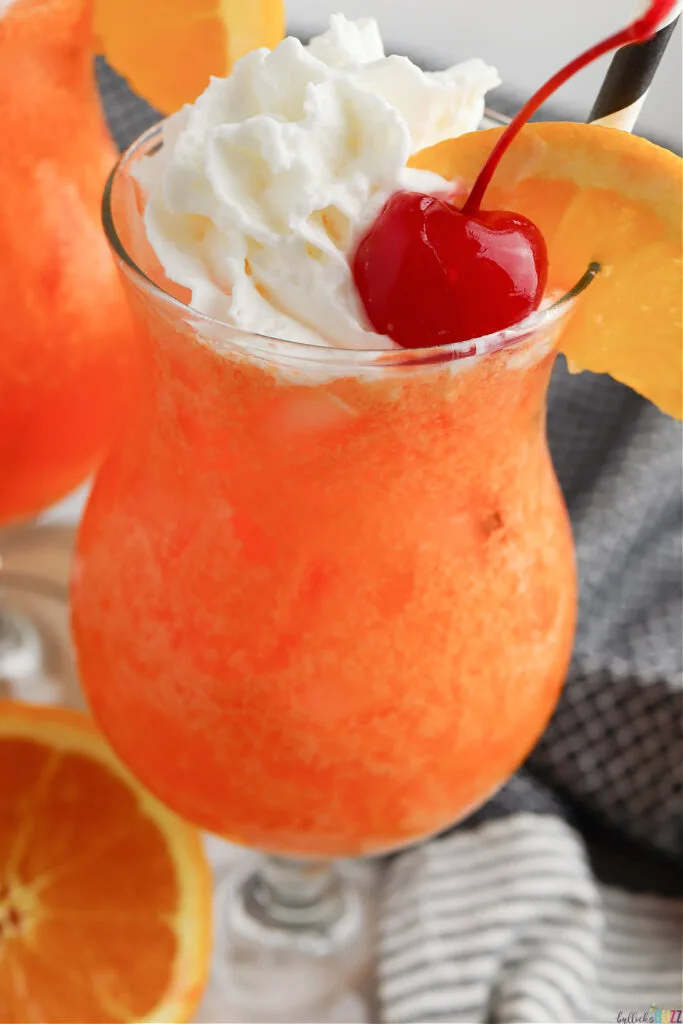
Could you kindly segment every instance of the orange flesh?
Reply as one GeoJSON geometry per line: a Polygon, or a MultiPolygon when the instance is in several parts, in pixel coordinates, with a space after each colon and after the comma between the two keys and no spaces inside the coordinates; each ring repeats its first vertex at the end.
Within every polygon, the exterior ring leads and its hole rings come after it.
{"type": "Polygon", "coordinates": [[[91,48],[91,4],[85,0],[16,0],[0,18],[0,237],[0,480],[0,525],[35,513],[71,490],[92,471],[121,420],[134,373],[133,325],[100,224],[100,199],[105,179],[116,157],[104,123],[94,82],[91,48]]]}
{"type": "Polygon", "coordinates": [[[274,48],[284,35],[284,9],[282,0],[146,0],[143,6],[136,0],[95,0],[95,24],[100,46],[110,62],[148,102],[164,113],[170,113],[195,100],[207,87],[211,76],[224,77],[229,74],[235,61],[256,47],[274,48]]]}
{"type": "Polygon", "coordinates": [[[101,765],[79,752],[56,752],[37,740],[0,738],[0,954],[0,1017],[8,1024],[51,1021],[127,1021],[144,1019],[170,984],[176,947],[171,921],[178,908],[178,882],[166,844],[156,826],[136,808],[133,792],[101,765]]]}
{"type": "Polygon", "coordinates": [[[575,624],[575,579],[570,530],[544,440],[544,395],[554,355],[519,350],[448,370],[433,367],[374,380],[348,377],[317,385],[288,382],[245,360],[217,353],[157,319],[149,343],[153,359],[149,393],[129,434],[100,475],[83,524],[73,591],[74,623],[83,680],[93,709],[119,753],[148,786],[183,815],[213,831],[265,850],[312,855],[354,855],[385,850],[441,829],[483,800],[522,761],[546,723],[565,675],[575,624]]]}

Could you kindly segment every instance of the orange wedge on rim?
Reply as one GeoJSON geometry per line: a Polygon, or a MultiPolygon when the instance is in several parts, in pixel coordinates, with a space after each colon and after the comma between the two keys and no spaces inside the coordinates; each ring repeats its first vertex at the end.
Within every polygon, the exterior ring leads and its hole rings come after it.
{"type": "Polygon", "coordinates": [[[272,49],[282,38],[285,26],[283,0],[143,0],[95,0],[94,28],[99,47],[115,69],[126,78],[132,88],[163,113],[168,114],[193,101],[205,90],[211,76],[226,77],[238,59],[253,49],[264,46],[272,49]]]}
{"type": "Polygon", "coordinates": [[[198,1003],[204,985],[210,949],[210,876],[198,833],[146,793],[119,762],[86,716],[70,711],[0,701],[0,1020],[8,1024],[54,1021],[85,1022],[187,1022],[198,1003]]]}
{"type": "MultiPolygon", "coordinates": [[[[549,288],[566,291],[576,283],[592,261],[601,264],[601,271],[581,298],[560,339],[560,350],[565,353],[572,369],[606,373],[638,391],[670,415],[683,419],[683,294],[682,231],[683,161],[676,155],[628,133],[596,125],[561,123],[537,123],[525,126],[504,157],[484,198],[483,209],[510,209],[526,215],[540,227],[549,246],[549,288]]],[[[412,165],[433,170],[450,180],[470,186],[503,129],[496,129],[451,139],[415,156],[412,165]]]]}

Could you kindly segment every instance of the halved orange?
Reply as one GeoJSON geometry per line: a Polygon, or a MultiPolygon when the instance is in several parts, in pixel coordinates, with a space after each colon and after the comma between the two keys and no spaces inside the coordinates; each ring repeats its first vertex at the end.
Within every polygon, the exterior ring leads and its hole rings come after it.
{"type": "Polygon", "coordinates": [[[0,701],[0,1020],[6,1024],[42,1022],[176,1022],[190,1019],[204,988],[211,938],[211,881],[199,834],[146,793],[119,762],[86,716],[70,711],[0,701]]]}
{"type": "Polygon", "coordinates": [[[236,61],[251,50],[262,46],[272,48],[283,38],[285,24],[283,0],[144,0],[95,0],[94,28],[98,46],[115,69],[126,78],[132,88],[163,113],[171,113],[186,103],[194,101],[209,83],[210,76],[227,76],[236,61]]]}
{"type": "MultiPolygon", "coordinates": [[[[563,332],[559,345],[573,368],[608,374],[638,391],[672,416],[683,419],[683,292],[682,227],[683,163],[677,155],[629,133],[596,125],[565,123],[527,124],[501,161],[482,207],[514,210],[532,219],[543,232],[550,251],[549,287],[568,290],[593,261],[601,264],[601,272],[586,291],[563,332]]],[[[435,171],[448,179],[472,184],[502,130],[496,129],[451,139],[417,155],[412,164],[435,171]]]]}

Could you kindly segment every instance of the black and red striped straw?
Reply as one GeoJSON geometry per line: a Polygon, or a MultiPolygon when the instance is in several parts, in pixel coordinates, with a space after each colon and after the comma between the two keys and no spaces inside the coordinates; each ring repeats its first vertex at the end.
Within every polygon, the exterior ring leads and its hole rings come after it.
{"type": "Polygon", "coordinates": [[[679,0],[663,18],[656,32],[644,42],[627,44],[616,52],[590,114],[589,121],[628,131],[632,130],[640,113],[657,68],[679,20],[683,0],[679,0]]]}

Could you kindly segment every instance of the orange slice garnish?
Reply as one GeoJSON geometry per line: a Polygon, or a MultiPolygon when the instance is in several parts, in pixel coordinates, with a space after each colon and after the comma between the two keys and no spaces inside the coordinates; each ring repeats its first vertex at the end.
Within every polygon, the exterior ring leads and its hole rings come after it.
{"type": "Polygon", "coordinates": [[[196,99],[209,83],[210,76],[227,76],[238,59],[250,51],[261,46],[272,48],[283,38],[285,25],[283,0],[144,0],[95,0],[94,28],[98,47],[115,69],[126,78],[132,88],[163,113],[169,113],[196,99]]]}
{"type": "Polygon", "coordinates": [[[86,716],[70,711],[0,701],[0,1020],[8,1024],[54,1021],[85,1022],[176,1022],[190,1019],[204,987],[210,947],[211,881],[199,834],[146,793],[119,762],[86,716]]]}
{"type": "MultiPolygon", "coordinates": [[[[683,163],[677,155],[629,133],[596,125],[565,123],[527,124],[504,157],[484,198],[483,209],[510,209],[528,216],[542,230],[549,248],[549,288],[570,289],[592,261],[601,264],[601,272],[581,298],[559,341],[572,369],[606,373],[638,391],[670,415],[683,419],[683,332],[682,223],[683,163]]],[[[419,154],[411,163],[467,185],[473,182],[502,130],[496,129],[451,139],[419,154]]]]}

